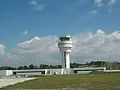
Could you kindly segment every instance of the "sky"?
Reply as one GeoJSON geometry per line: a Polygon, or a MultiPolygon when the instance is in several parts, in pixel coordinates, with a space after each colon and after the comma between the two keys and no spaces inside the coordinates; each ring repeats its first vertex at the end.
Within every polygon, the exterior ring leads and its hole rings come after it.
{"type": "Polygon", "coordinates": [[[11,66],[20,65],[26,65],[33,64],[37,65],[42,64],[61,64],[60,55],[57,45],[60,36],[69,34],[71,37],[73,43],[73,47],[70,58],[72,63],[73,62],[84,63],[95,60],[114,61],[120,61],[120,5],[120,0],[0,0],[0,66],[7,65],[11,66]]]}

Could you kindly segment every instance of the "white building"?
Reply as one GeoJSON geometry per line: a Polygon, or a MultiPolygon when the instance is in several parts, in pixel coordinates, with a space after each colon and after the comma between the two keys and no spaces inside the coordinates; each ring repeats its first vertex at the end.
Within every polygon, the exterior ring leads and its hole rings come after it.
{"type": "Polygon", "coordinates": [[[69,56],[71,51],[72,46],[72,42],[69,35],[65,35],[67,36],[62,36],[60,37],[60,41],[58,43],[58,48],[60,49],[62,62],[62,68],[65,69],[70,69],[70,60],[69,56]]]}
{"type": "Polygon", "coordinates": [[[0,77],[5,76],[9,76],[13,75],[13,70],[0,70],[0,77]]]}
{"type": "Polygon", "coordinates": [[[65,69],[35,69],[21,70],[0,70],[0,77],[9,76],[24,76],[39,75],[51,75],[58,74],[56,75],[70,74],[87,74],[93,71],[99,71],[97,70],[102,71],[106,71],[106,68],[104,67],[87,67],[83,68],[79,68],[65,69]]]}

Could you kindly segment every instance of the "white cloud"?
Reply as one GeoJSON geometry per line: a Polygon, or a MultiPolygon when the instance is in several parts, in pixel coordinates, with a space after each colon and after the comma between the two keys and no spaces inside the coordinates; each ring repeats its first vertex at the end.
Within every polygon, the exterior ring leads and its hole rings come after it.
{"type": "Polygon", "coordinates": [[[38,1],[40,0],[31,0],[31,2],[29,4],[33,6],[35,10],[43,10],[45,8],[44,4],[40,4],[38,1]]]}
{"type": "Polygon", "coordinates": [[[91,15],[96,15],[97,14],[97,10],[92,10],[88,13],[91,15]]]}
{"type": "Polygon", "coordinates": [[[32,5],[36,5],[37,3],[37,1],[35,0],[31,0],[30,4],[32,5]]]}
{"type": "Polygon", "coordinates": [[[109,6],[110,6],[114,5],[117,1],[118,0],[109,0],[108,5],[109,6]]]}
{"type": "Polygon", "coordinates": [[[95,60],[118,60],[119,62],[120,58],[120,44],[119,46],[120,42],[120,32],[116,31],[112,33],[107,35],[108,34],[105,34],[100,28],[95,34],[89,33],[82,33],[75,35],[74,35],[72,39],[74,43],[73,44],[72,56],[74,58],[72,59],[77,58],[79,63],[79,61],[83,62],[95,60]]]}
{"type": "MultiPolygon", "coordinates": [[[[71,62],[76,62],[80,63],[96,60],[116,61],[114,60],[120,61],[120,32],[118,31],[116,31],[110,34],[106,34],[103,30],[99,29],[94,33],[90,32],[86,33],[79,33],[75,35],[72,36],[73,48],[72,47],[71,58],[71,62]]],[[[9,53],[5,51],[5,46],[1,44],[0,45],[0,65],[27,65],[34,64],[38,65],[43,63],[46,64],[61,64],[60,52],[59,51],[57,46],[58,38],[57,36],[50,36],[40,37],[36,36],[30,40],[28,40],[24,42],[18,43],[9,53]]]]}
{"type": "Polygon", "coordinates": [[[60,61],[58,57],[59,57],[59,52],[57,46],[57,42],[56,42],[58,38],[55,36],[51,36],[41,37],[41,38],[37,36],[36,35],[33,39],[17,44],[18,45],[14,48],[13,49],[12,53],[15,55],[19,55],[21,59],[22,60],[18,63],[23,64],[24,61],[24,64],[32,64],[30,63],[39,64],[43,63],[50,64],[56,64],[60,62],[58,61],[60,61]]]}
{"type": "Polygon", "coordinates": [[[0,55],[3,55],[5,52],[5,46],[1,44],[0,45],[0,55]]]}
{"type": "Polygon", "coordinates": [[[44,8],[44,4],[38,4],[40,5],[36,5],[35,8],[37,10],[43,10],[44,8]]]}
{"type": "Polygon", "coordinates": [[[103,0],[94,0],[94,2],[98,7],[102,7],[103,6],[102,1],[103,0]]]}
{"type": "Polygon", "coordinates": [[[98,33],[104,34],[104,30],[103,32],[102,29],[98,29],[97,32],[98,33]]]}
{"type": "Polygon", "coordinates": [[[26,30],[21,34],[26,35],[28,34],[28,31],[26,30]]]}
{"type": "Polygon", "coordinates": [[[18,56],[16,55],[11,54],[11,52],[9,53],[8,54],[5,50],[5,46],[2,44],[0,44],[0,66],[6,65],[9,66],[11,65],[15,65],[16,60],[18,60],[18,56]]]}

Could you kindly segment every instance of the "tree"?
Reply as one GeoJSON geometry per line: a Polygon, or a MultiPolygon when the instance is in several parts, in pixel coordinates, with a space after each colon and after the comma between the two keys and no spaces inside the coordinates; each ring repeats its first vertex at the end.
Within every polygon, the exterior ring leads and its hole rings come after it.
{"type": "Polygon", "coordinates": [[[34,65],[32,63],[29,67],[29,69],[34,69],[34,65]]]}
{"type": "Polygon", "coordinates": [[[24,67],[22,66],[20,66],[16,69],[20,70],[24,70],[24,67]]]}
{"type": "Polygon", "coordinates": [[[24,69],[29,69],[29,66],[28,68],[25,64],[24,69]]]}
{"type": "Polygon", "coordinates": [[[46,69],[46,65],[44,64],[42,64],[38,67],[41,69],[46,69]]]}

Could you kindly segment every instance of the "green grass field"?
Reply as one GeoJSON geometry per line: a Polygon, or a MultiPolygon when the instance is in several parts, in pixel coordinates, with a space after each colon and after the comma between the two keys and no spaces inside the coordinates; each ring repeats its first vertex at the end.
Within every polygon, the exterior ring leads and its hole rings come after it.
{"type": "Polygon", "coordinates": [[[15,84],[15,85],[8,86],[3,88],[4,89],[52,89],[69,88],[84,88],[86,90],[120,90],[120,73],[110,73],[94,72],[90,73],[92,74],[82,75],[58,75],[46,76],[42,78],[37,78],[37,79],[24,82],[15,84]]]}

